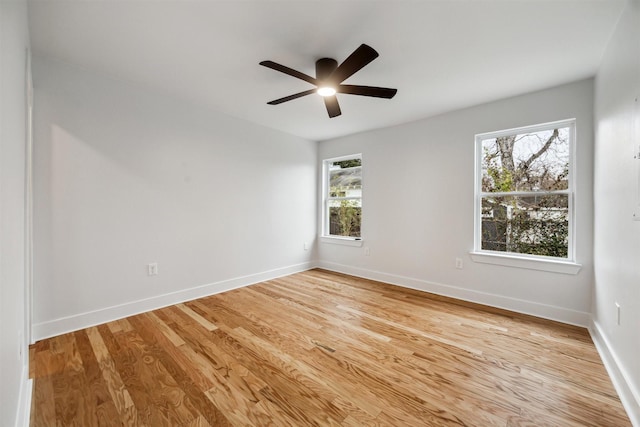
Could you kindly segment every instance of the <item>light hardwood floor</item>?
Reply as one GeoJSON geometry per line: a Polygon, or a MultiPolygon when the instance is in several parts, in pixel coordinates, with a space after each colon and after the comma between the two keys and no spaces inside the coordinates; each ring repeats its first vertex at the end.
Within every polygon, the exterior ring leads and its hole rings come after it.
{"type": "Polygon", "coordinates": [[[629,422],[593,344],[585,329],[321,270],[312,270],[44,340],[30,347],[31,373],[35,380],[31,421],[33,426],[269,426],[630,426],[629,422]]]}

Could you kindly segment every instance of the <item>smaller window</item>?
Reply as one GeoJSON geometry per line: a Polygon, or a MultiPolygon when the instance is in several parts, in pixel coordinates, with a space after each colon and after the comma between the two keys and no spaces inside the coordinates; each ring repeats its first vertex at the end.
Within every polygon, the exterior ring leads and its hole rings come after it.
{"type": "Polygon", "coordinates": [[[323,236],[357,239],[361,239],[362,195],[362,156],[360,154],[325,160],[323,164],[324,179],[323,192],[324,196],[323,211],[323,236]]]}
{"type": "Polygon", "coordinates": [[[569,261],[574,260],[573,247],[573,167],[572,156],[575,134],[575,124],[573,120],[569,120],[479,135],[476,136],[476,251],[556,258],[569,261]]]}

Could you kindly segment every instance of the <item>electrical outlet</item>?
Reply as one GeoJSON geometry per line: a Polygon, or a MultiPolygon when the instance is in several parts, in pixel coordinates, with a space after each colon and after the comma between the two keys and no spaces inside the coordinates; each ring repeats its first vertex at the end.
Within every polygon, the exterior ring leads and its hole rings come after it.
{"type": "Polygon", "coordinates": [[[368,247],[364,247],[364,255],[366,256],[370,256],[370,248],[368,247]]]}
{"type": "Polygon", "coordinates": [[[620,326],[621,324],[621,308],[619,303],[617,302],[615,302],[616,310],[617,321],[617,325],[620,326]]]}
{"type": "Polygon", "coordinates": [[[303,248],[306,252],[309,248],[309,246],[308,242],[304,242],[303,244],[303,248]]]}
{"type": "Polygon", "coordinates": [[[151,276],[158,275],[158,264],[157,262],[155,263],[149,263],[147,266],[147,272],[148,276],[151,276]]]}
{"type": "Polygon", "coordinates": [[[463,262],[462,258],[456,258],[455,261],[455,267],[458,269],[463,269],[463,262]]]}

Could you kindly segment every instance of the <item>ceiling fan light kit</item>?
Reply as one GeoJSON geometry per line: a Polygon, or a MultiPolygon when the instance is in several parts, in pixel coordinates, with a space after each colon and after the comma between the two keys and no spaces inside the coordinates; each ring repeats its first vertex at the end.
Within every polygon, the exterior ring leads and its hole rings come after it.
{"type": "Polygon", "coordinates": [[[328,96],[332,96],[336,94],[337,93],[334,87],[327,86],[318,87],[317,94],[324,97],[328,96]]]}
{"type": "Polygon", "coordinates": [[[378,57],[378,53],[368,45],[362,43],[340,66],[333,58],[322,58],[316,61],[315,67],[316,71],[316,78],[312,77],[298,71],[272,61],[263,61],[259,64],[264,66],[310,83],[316,88],[294,94],[268,102],[269,105],[276,105],[315,93],[323,97],[328,114],[330,118],[342,115],[336,95],[338,93],[390,99],[397,93],[397,89],[369,86],[341,84],[341,83],[378,57]]]}

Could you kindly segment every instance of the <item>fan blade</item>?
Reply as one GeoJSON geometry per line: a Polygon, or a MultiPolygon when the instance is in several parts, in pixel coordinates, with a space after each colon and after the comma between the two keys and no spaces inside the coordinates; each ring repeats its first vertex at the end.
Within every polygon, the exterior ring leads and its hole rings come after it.
{"type": "Polygon", "coordinates": [[[335,95],[331,96],[328,96],[324,97],[324,100],[326,108],[330,118],[332,118],[341,115],[341,111],[337,99],[335,95]]]}
{"type": "Polygon", "coordinates": [[[272,61],[263,61],[258,64],[266,67],[283,73],[291,76],[308,82],[317,86],[319,85],[318,81],[314,78],[298,71],[272,61]]]}
{"type": "Polygon", "coordinates": [[[311,94],[315,93],[318,89],[312,89],[305,91],[291,95],[271,101],[266,104],[272,105],[276,105],[295,99],[311,94]]]}
{"type": "Polygon", "coordinates": [[[386,88],[382,87],[377,87],[354,85],[340,85],[335,89],[338,93],[358,95],[390,99],[394,97],[397,92],[397,89],[386,88]]]}
{"type": "Polygon", "coordinates": [[[335,85],[339,84],[361,69],[376,58],[378,57],[378,53],[371,47],[365,44],[361,44],[342,64],[340,64],[330,77],[330,79],[335,85]]]}

